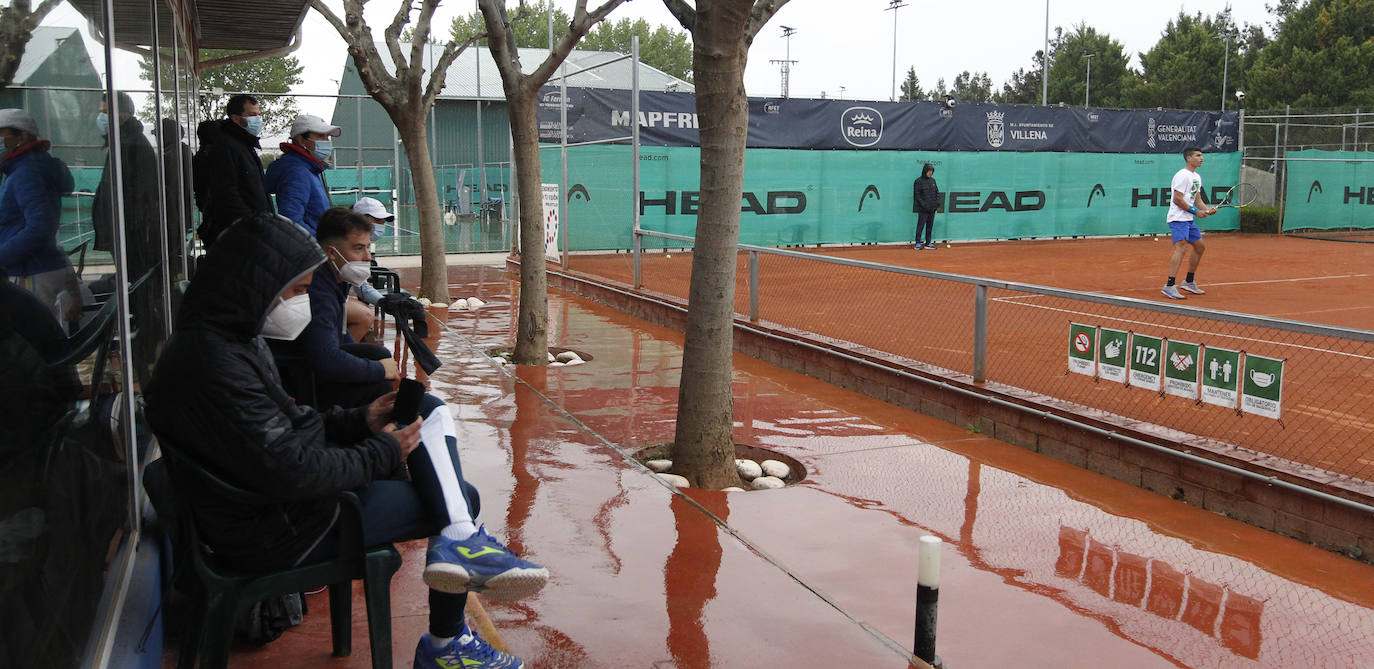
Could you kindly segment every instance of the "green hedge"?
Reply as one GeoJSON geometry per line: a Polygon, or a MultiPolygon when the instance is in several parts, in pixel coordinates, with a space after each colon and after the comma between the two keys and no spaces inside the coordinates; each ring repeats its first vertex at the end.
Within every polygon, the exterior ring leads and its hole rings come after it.
{"type": "Polygon", "coordinates": [[[1279,208],[1275,206],[1249,206],[1240,209],[1239,228],[1240,232],[1257,233],[1275,233],[1279,231],[1279,208]]]}

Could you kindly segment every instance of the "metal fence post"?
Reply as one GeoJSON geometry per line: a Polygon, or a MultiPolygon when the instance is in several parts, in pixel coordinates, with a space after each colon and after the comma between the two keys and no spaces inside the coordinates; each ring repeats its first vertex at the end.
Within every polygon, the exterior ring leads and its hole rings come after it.
{"type": "Polygon", "coordinates": [[[978,284],[975,289],[975,313],[973,355],[973,379],[975,383],[983,383],[986,379],[987,316],[988,290],[986,285],[978,284]]]}
{"type": "Polygon", "coordinates": [[[749,319],[754,322],[758,322],[759,312],[759,258],[758,251],[749,251],[749,272],[750,306],[749,319]]]}
{"type": "Polygon", "coordinates": [[[636,229],[632,231],[633,243],[633,247],[632,251],[633,259],[633,286],[636,291],[643,287],[641,264],[642,248],[642,234],[640,230],[636,229]]]}

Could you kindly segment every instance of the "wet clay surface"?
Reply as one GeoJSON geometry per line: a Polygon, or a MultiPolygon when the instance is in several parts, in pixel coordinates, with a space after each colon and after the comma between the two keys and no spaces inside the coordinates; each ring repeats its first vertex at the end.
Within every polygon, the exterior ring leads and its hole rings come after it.
{"type": "MultiPolygon", "coordinates": [[[[481,490],[487,529],[554,574],[542,593],[523,602],[485,604],[509,648],[533,667],[901,667],[913,633],[917,542],[924,533],[944,538],[938,651],[954,667],[1368,666],[1374,659],[1374,568],[984,437],[974,431],[903,410],[746,357],[735,356],[735,441],[783,452],[806,465],[808,481],[782,490],[744,493],[674,492],[622,454],[672,438],[681,335],[560,292],[550,296],[550,343],[590,352],[597,361],[573,368],[501,370],[476,353],[512,338],[514,285],[496,268],[451,269],[454,284],[489,301],[487,308],[448,314],[449,330],[433,339],[444,365],[431,380],[431,391],[453,406],[465,473],[481,490]]],[[[231,666],[369,666],[361,590],[354,588],[354,650],[350,659],[329,658],[326,595],[313,595],[307,622],[261,650],[237,650],[231,666]]],[[[424,543],[404,545],[405,564],[392,583],[396,666],[409,666],[415,641],[425,629],[425,595],[420,580],[424,543]]]]}
{"type": "MultiPolygon", "coordinates": [[[[1374,481],[1374,462],[1366,446],[1374,441],[1374,425],[1365,418],[1374,400],[1374,344],[1187,316],[1167,314],[993,288],[988,291],[987,377],[990,382],[1101,411],[1146,425],[1178,430],[1177,441],[1192,436],[1246,449],[1245,459],[1276,455],[1279,469],[1306,468],[1304,476],[1374,481]],[[1282,421],[1240,414],[1237,410],[1065,372],[1068,332],[1074,322],[1285,360],[1282,421]]],[[[1214,311],[1234,312],[1374,330],[1374,245],[1256,235],[1212,234],[1197,277],[1207,294],[1176,302],[1161,295],[1170,252],[1168,237],[966,243],[922,251],[890,246],[808,249],[808,253],[1140,299],[1214,311]]],[[[918,362],[949,374],[973,374],[974,287],[964,284],[761,254],[759,316],[764,325],[808,333],[846,349],[869,350],[918,362]]],[[[686,300],[692,257],[690,252],[646,253],[642,273],[646,292],[686,300]]],[[[572,271],[625,284],[632,282],[632,258],[627,254],[572,257],[572,271]]],[[[736,274],[736,313],[749,314],[749,258],[740,254],[736,274]]]]}

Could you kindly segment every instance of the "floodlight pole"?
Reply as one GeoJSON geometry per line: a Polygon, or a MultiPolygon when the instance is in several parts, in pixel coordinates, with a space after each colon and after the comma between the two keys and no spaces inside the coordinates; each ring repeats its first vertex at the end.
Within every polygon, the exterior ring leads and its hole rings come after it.
{"type": "Polygon", "coordinates": [[[1042,58],[1042,106],[1047,105],[1048,77],[1049,45],[1048,47],[1049,9],[1049,0],[1046,0],[1044,36],[1044,48],[1042,58]]]}
{"type": "Polygon", "coordinates": [[[786,56],[784,60],[771,60],[770,63],[780,65],[781,77],[781,97],[785,99],[789,97],[790,66],[798,61],[790,60],[790,38],[797,30],[788,26],[781,26],[786,43],[786,56]]]}
{"type": "Polygon", "coordinates": [[[1221,111],[1226,112],[1228,81],[1229,61],[1229,45],[1230,31],[1225,29],[1225,45],[1223,75],[1223,82],[1221,94],[1221,111]]]}
{"type": "Polygon", "coordinates": [[[1090,94],[1091,70],[1091,58],[1095,57],[1098,54],[1086,54],[1082,57],[1087,61],[1087,67],[1085,83],[1085,108],[1089,106],[1090,94]]]}
{"type": "Polygon", "coordinates": [[[896,101],[897,97],[896,95],[897,63],[896,55],[897,45],[897,10],[902,7],[906,6],[904,0],[889,0],[889,6],[885,11],[892,11],[894,20],[893,25],[893,48],[892,71],[892,89],[890,101],[896,101]]]}

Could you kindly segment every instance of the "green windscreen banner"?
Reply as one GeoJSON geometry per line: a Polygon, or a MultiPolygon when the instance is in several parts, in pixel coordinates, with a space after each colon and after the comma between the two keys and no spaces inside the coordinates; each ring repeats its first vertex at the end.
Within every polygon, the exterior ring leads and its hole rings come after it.
{"type": "Polygon", "coordinates": [[[1283,230],[1362,228],[1374,228],[1374,152],[1303,150],[1287,152],[1286,200],[1283,223],[1283,230]]]}
{"type": "MultiPolygon", "coordinates": [[[[1183,157],[1169,154],[1101,154],[1054,152],[973,152],[750,149],[746,154],[739,242],[763,246],[829,243],[911,242],[914,233],[913,184],[925,163],[931,164],[944,204],[934,220],[934,239],[959,240],[1153,234],[1169,234],[1166,219],[1172,176],[1183,167],[1183,157]]],[[[632,248],[632,148],[625,145],[573,147],[568,152],[567,188],[562,228],[573,250],[623,249],[632,248]]],[[[693,237],[699,201],[699,149],[694,147],[643,147],[639,158],[641,228],[693,237]]],[[[1240,153],[1210,153],[1202,170],[1205,200],[1219,200],[1239,179],[1240,153]]],[[[561,168],[558,147],[544,145],[540,157],[545,183],[558,182],[561,168]]],[[[1237,230],[1238,212],[1230,208],[1198,222],[1204,230],[1237,230]]],[[[645,247],[663,246],[663,240],[644,239],[645,247]]]]}

